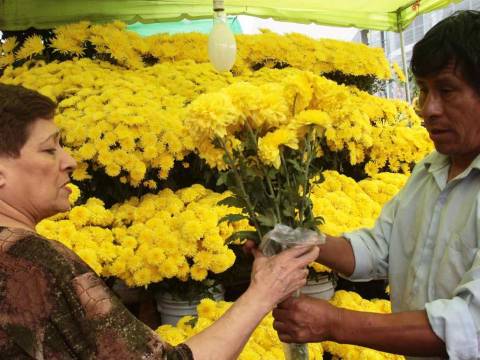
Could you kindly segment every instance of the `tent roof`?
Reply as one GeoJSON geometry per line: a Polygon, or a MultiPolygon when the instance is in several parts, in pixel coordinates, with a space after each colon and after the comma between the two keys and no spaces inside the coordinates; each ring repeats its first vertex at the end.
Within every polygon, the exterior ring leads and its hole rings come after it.
{"type": "MultiPolygon", "coordinates": [[[[185,18],[191,19],[212,18],[212,0],[48,0],[0,0],[0,30],[23,30],[33,26],[37,28],[51,28],[62,24],[88,20],[94,22],[106,22],[114,20],[121,20],[131,24],[136,21],[147,22],[159,22],[177,20],[185,18]]],[[[460,0],[225,0],[226,12],[231,15],[250,15],[266,18],[271,17],[277,20],[301,23],[313,23],[336,26],[348,26],[367,29],[398,31],[405,29],[417,15],[441,8],[453,2],[460,2],[460,0]]]]}

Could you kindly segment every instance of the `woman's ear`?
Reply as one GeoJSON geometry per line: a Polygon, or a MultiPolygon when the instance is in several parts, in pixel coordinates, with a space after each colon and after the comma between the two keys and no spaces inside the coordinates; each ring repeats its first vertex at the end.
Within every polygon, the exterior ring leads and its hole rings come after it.
{"type": "Polygon", "coordinates": [[[2,162],[0,158],[0,188],[4,187],[5,186],[7,177],[6,176],[6,167],[2,162]]]}

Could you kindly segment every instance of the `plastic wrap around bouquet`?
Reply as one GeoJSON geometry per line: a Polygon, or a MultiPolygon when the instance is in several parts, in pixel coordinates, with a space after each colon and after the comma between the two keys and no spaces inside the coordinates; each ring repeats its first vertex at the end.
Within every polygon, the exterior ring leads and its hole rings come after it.
{"type": "MultiPolygon", "coordinates": [[[[276,224],[274,229],[265,234],[260,244],[260,250],[267,256],[273,256],[289,248],[297,246],[311,246],[324,244],[326,238],[324,234],[320,234],[315,231],[303,228],[292,229],[291,227],[280,224],[276,224]]],[[[308,344],[300,344],[292,343],[288,344],[284,343],[283,347],[286,360],[309,360],[308,349],[308,344]]],[[[296,297],[300,296],[300,289],[292,296],[296,297]]]]}

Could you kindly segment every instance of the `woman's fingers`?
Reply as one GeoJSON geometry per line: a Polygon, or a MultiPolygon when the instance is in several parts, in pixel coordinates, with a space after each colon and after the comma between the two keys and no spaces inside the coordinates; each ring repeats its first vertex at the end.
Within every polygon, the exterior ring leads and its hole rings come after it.
{"type": "Polygon", "coordinates": [[[309,248],[309,251],[294,259],[293,262],[297,267],[302,268],[306,266],[314,261],[318,258],[319,252],[319,248],[316,246],[309,248]]]}
{"type": "Polygon", "coordinates": [[[290,249],[271,257],[266,257],[259,249],[253,249],[252,253],[255,257],[254,267],[252,274],[252,282],[271,300],[272,304],[276,304],[290,296],[297,290],[305,285],[308,273],[306,266],[318,257],[318,247],[305,246],[290,249]]]}
{"type": "Polygon", "coordinates": [[[255,259],[263,258],[267,257],[263,254],[263,252],[257,248],[251,248],[251,252],[255,259]]]}
{"type": "Polygon", "coordinates": [[[317,248],[316,246],[306,245],[308,246],[302,245],[298,245],[300,246],[295,246],[284,251],[279,254],[278,256],[283,258],[283,257],[291,259],[298,258],[308,253],[313,249],[311,248],[317,248]]]}
{"type": "Polygon", "coordinates": [[[253,240],[245,240],[247,241],[243,244],[242,248],[245,254],[250,255],[254,255],[254,250],[258,248],[253,240]]]}

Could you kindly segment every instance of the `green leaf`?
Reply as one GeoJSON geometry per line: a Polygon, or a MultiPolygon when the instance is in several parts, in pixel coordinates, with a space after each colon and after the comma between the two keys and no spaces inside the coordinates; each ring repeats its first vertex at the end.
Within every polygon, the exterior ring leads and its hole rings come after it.
{"type": "Polygon", "coordinates": [[[322,216],[318,216],[314,218],[315,224],[318,225],[324,224],[324,218],[322,216]]]}
{"type": "Polygon", "coordinates": [[[267,216],[259,214],[256,216],[259,222],[264,226],[273,228],[275,226],[276,222],[274,217],[272,216],[274,215],[268,216],[267,216]]]}
{"type": "Polygon", "coordinates": [[[247,239],[252,240],[256,242],[258,244],[260,240],[257,232],[255,231],[238,231],[233,234],[228,238],[225,241],[226,245],[238,239],[242,239],[240,240],[247,239]]]}
{"type": "Polygon", "coordinates": [[[216,185],[219,186],[227,183],[228,175],[229,174],[225,172],[220,174],[217,180],[216,185]]]}
{"type": "Polygon", "coordinates": [[[244,208],[245,206],[245,202],[242,200],[236,197],[230,196],[218,202],[217,205],[223,205],[240,208],[244,208]]]}
{"type": "Polygon", "coordinates": [[[245,219],[249,219],[249,217],[245,215],[241,214],[230,214],[221,218],[218,222],[218,224],[222,224],[220,223],[227,221],[229,224],[233,222],[239,221],[245,219]]]}
{"type": "Polygon", "coordinates": [[[198,317],[193,316],[190,320],[185,323],[193,328],[196,325],[198,321],[198,317]]]}

